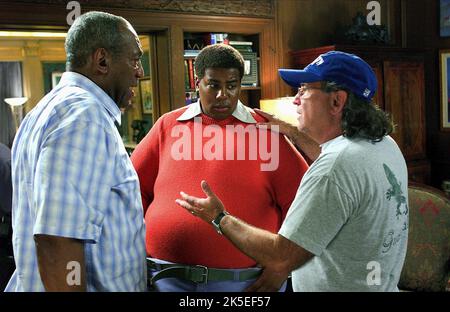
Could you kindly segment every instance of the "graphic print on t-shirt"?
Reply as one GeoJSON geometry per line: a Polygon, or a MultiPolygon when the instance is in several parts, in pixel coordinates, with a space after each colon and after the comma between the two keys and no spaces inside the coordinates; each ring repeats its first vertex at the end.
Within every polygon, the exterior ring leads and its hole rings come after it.
{"type": "Polygon", "coordinates": [[[397,203],[396,214],[398,220],[399,216],[403,214],[406,215],[408,214],[408,206],[406,201],[406,197],[403,195],[403,191],[401,189],[401,183],[398,182],[396,177],[395,175],[386,164],[383,164],[384,170],[388,181],[391,186],[386,193],[386,197],[389,201],[393,196],[397,203]],[[400,210],[401,204],[405,204],[405,209],[402,214],[400,210]]]}
{"type": "Polygon", "coordinates": [[[386,195],[386,199],[390,201],[392,197],[396,203],[396,214],[397,220],[404,223],[401,229],[392,228],[384,238],[383,243],[383,248],[382,252],[385,253],[389,252],[393,246],[395,246],[401,239],[406,237],[404,233],[407,233],[408,228],[407,221],[408,209],[408,205],[406,197],[402,191],[401,184],[397,179],[395,175],[391,169],[385,164],[383,164],[384,171],[387,179],[391,187],[387,189],[386,195]],[[401,208],[404,203],[405,206],[402,212],[401,208]],[[401,215],[402,217],[400,221],[401,215]]]}

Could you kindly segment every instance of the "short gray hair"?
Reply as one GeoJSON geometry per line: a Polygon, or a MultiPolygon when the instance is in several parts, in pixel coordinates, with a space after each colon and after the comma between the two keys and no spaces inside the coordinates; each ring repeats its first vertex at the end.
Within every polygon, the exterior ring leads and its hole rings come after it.
{"type": "Polygon", "coordinates": [[[78,17],[70,28],[67,35],[65,43],[66,55],[66,69],[69,71],[73,69],[79,68],[85,65],[90,55],[98,48],[103,48],[108,50],[114,57],[122,52],[124,39],[122,28],[129,24],[123,17],[103,12],[91,11],[78,17]]]}

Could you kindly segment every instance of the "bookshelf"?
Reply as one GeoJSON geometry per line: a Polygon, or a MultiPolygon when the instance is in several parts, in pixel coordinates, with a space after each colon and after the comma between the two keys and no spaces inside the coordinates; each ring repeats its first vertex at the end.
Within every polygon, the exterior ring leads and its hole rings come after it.
{"type": "Polygon", "coordinates": [[[242,80],[240,100],[246,105],[253,108],[259,107],[259,101],[261,98],[260,73],[259,40],[258,34],[253,35],[249,35],[222,33],[194,32],[185,32],[183,37],[184,55],[183,53],[184,69],[184,78],[185,104],[187,105],[198,100],[199,94],[195,82],[196,75],[194,66],[195,58],[202,48],[210,44],[219,43],[223,43],[228,44],[234,47],[243,55],[245,64],[245,72],[242,80]]]}

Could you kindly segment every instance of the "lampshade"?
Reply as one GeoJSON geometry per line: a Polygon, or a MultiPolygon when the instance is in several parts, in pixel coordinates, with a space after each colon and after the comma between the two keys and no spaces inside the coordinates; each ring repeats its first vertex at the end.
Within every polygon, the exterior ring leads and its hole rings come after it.
{"type": "Polygon", "coordinates": [[[28,98],[26,97],[16,97],[12,98],[6,98],[4,99],[6,103],[12,106],[19,106],[23,105],[27,102],[28,98]]]}
{"type": "Polygon", "coordinates": [[[260,100],[260,109],[266,112],[270,113],[274,115],[278,118],[294,125],[297,125],[298,121],[297,120],[298,115],[296,112],[297,105],[293,104],[294,97],[282,97],[284,98],[270,99],[264,99],[260,100]]]}
{"type": "Polygon", "coordinates": [[[28,97],[16,97],[14,98],[6,98],[4,99],[6,103],[10,105],[10,107],[15,119],[16,129],[17,130],[23,119],[23,105],[28,101],[28,97]]]}

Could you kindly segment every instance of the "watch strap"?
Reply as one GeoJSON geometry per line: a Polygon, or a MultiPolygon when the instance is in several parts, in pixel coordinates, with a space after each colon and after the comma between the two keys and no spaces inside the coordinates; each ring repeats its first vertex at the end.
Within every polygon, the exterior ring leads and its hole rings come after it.
{"type": "Polygon", "coordinates": [[[213,220],[212,221],[213,226],[215,227],[217,232],[221,235],[223,235],[220,225],[222,218],[230,214],[226,211],[223,211],[219,213],[217,217],[213,220]]]}

